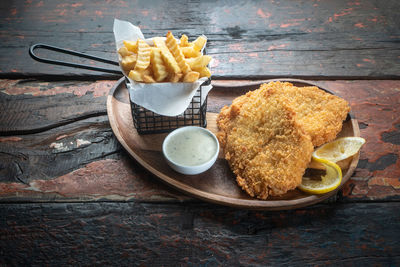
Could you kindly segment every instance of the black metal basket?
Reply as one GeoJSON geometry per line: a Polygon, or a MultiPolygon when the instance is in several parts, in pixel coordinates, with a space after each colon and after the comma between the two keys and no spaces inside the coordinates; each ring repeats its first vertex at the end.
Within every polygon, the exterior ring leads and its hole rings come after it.
{"type": "Polygon", "coordinates": [[[132,116],[135,128],[136,128],[139,134],[150,134],[168,132],[183,126],[195,126],[206,127],[207,123],[206,117],[207,105],[207,95],[202,105],[201,102],[203,90],[203,86],[209,85],[212,80],[208,79],[199,88],[195,94],[186,110],[181,114],[177,116],[163,116],[153,112],[141,106],[136,104],[130,100],[131,104],[132,116]]]}
{"type": "MultiPolygon", "coordinates": [[[[195,126],[206,127],[207,123],[206,119],[207,103],[207,95],[202,105],[201,104],[201,100],[204,86],[211,84],[211,79],[209,79],[200,86],[187,109],[180,115],[172,117],[164,116],[157,114],[142,107],[136,104],[131,101],[131,106],[134,125],[139,134],[147,134],[168,132],[183,126],[195,126]]],[[[45,58],[37,56],[34,52],[37,49],[51,50],[62,54],[66,54],[89,59],[117,66],[119,66],[118,62],[75,51],[65,49],[45,44],[34,44],[29,49],[29,53],[32,58],[40,62],[57,65],[66,66],[110,73],[121,74],[121,71],[116,69],[111,69],[80,64],[71,62],[67,62],[45,58]]],[[[203,53],[206,54],[205,48],[203,53]]]]}

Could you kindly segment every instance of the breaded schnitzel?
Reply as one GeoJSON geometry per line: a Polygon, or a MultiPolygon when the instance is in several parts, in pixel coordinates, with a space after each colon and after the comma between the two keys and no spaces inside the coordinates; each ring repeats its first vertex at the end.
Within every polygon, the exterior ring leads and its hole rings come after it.
{"type": "Polygon", "coordinates": [[[302,87],[297,87],[287,82],[275,82],[273,83],[265,84],[259,87],[267,89],[274,88],[289,99],[291,106],[296,113],[298,121],[303,127],[306,133],[310,135],[314,146],[316,147],[335,139],[338,133],[341,131],[343,123],[350,109],[348,102],[337,96],[328,93],[314,86],[302,87]]]}
{"type": "Polygon", "coordinates": [[[304,131],[295,118],[295,113],[289,105],[288,101],[279,94],[277,89],[272,88],[269,90],[261,89],[250,92],[234,100],[230,107],[224,107],[218,117],[217,123],[220,129],[218,136],[221,145],[232,170],[237,177],[237,183],[250,195],[266,200],[270,195],[274,196],[281,195],[292,189],[296,188],[301,182],[303,174],[311,158],[313,147],[310,137],[304,131]]]}
{"type": "Polygon", "coordinates": [[[225,106],[221,111],[218,117],[217,122],[219,129],[218,138],[223,149],[227,160],[236,177],[237,183],[251,196],[266,199],[270,196],[282,195],[288,191],[297,187],[301,182],[305,169],[310,161],[313,148],[334,139],[342,127],[342,122],[346,117],[349,110],[348,104],[345,100],[327,93],[315,87],[296,87],[289,83],[273,82],[261,85],[259,89],[250,92],[235,99],[230,107],[225,106]]]}

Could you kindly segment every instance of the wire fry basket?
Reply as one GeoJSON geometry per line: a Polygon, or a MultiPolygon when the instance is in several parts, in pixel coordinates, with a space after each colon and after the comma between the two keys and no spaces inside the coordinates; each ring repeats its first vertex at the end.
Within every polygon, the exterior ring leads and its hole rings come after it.
{"type": "MultiPolygon", "coordinates": [[[[134,103],[130,99],[133,121],[135,127],[139,134],[150,134],[168,132],[183,126],[195,126],[206,127],[207,125],[206,117],[207,107],[207,100],[208,96],[206,96],[202,105],[201,102],[203,91],[203,86],[210,85],[211,80],[210,78],[201,85],[192,99],[187,109],[180,115],[171,117],[159,115],[134,103]]],[[[119,62],[106,59],[84,53],[57,47],[45,44],[35,44],[30,47],[29,52],[30,56],[35,60],[45,63],[91,70],[117,74],[121,74],[121,70],[98,67],[76,63],[56,60],[42,57],[35,54],[35,49],[40,49],[54,51],[61,54],[66,54],[109,64],[116,66],[119,66],[119,62]]],[[[125,78],[126,87],[129,89],[128,83],[128,79],[125,78]]],[[[206,54],[205,48],[203,53],[206,54]]]]}
{"type": "Polygon", "coordinates": [[[206,117],[207,107],[207,95],[202,105],[201,103],[203,87],[210,84],[211,80],[209,79],[203,83],[196,92],[186,110],[180,115],[171,117],[158,114],[151,111],[141,106],[136,104],[130,99],[133,122],[135,127],[139,134],[151,134],[168,132],[183,126],[195,126],[206,127],[207,125],[206,117]]]}

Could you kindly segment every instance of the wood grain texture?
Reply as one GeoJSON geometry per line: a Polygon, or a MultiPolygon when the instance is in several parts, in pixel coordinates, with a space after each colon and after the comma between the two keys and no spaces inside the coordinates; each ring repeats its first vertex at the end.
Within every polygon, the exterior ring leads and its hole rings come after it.
{"type": "MultiPolygon", "coordinates": [[[[3,80],[0,89],[0,108],[8,112],[0,112],[0,201],[87,201],[91,200],[188,201],[188,197],[174,191],[160,183],[134,160],[130,159],[121,147],[112,132],[106,114],[106,95],[114,82],[105,80],[92,83],[77,81],[45,82],[25,80],[3,80]],[[54,107],[43,113],[43,107],[50,105],[54,107]],[[82,118],[82,111],[87,112],[90,116],[82,118]],[[57,99],[56,104],[48,101],[57,99]],[[79,183],[83,178],[86,183],[79,183]]],[[[353,113],[360,123],[361,135],[368,141],[361,150],[360,161],[352,178],[346,183],[340,196],[342,201],[399,200],[400,187],[398,179],[400,170],[400,146],[399,141],[400,131],[399,110],[400,96],[399,91],[400,81],[318,81],[324,86],[350,102],[353,113]]],[[[215,81],[208,102],[208,111],[217,113],[224,105],[228,105],[238,93],[245,93],[250,87],[245,86],[232,90],[229,85],[249,84],[249,81],[215,81]]]]}
{"type": "Polygon", "coordinates": [[[305,209],[282,212],[267,212],[239,210],[212,205],[194,203],[190,204],[107,203],[11,204],[0,204],[0,265],[68,265],[159,266],[248,266],[279,266],[284,265],[297,266],[314,265],[337,266],[358,264],[364,266],[398,266],[400,262],[400,232],[398,227],[400,203],[383,203],[324,204],[305,209]]]}
{"type": "Polygon", "coordinates": [[[358,120],[361,127],[361,134],[367,141],[362,150],[359,164],[351,182],[347,184],[343,190],[345,195],[352,199],[362,198],[366,197],[371,200],[378,199],[383,195],[390,197],[398,198],[398,194],[400,191],[400,133],[399,129],[400,121],[400,98],[399,83],[395,81],[381,81],[383,82],[370,81],[367,88],[365,87],[366,83],[360,82],[333,82],[329,83],[328,88],[333,88],[351,103],[351,108],[358,120]]]}
{"type": "MultiPolygon", "coordinates": [[[[254,1],[147,1],[141,0],[73,1],[27,0],[23,1],[0,1],[0,266],[127,266],[306,266],[310,265],[337,266],[400,266],[399,202],[400,198],[400,89],[399,2],[395,0],[283,1],[266,0],[254,1]],[[244,87],[235,91],[225,85],[250,82],[223,79],[260,79],[287,77],[314,79],[350,102],[353,113],[358,120],[362,135],[367,141],[360,154],[360,161],[354,174],[339,193],[334,203],[326,203],[291,211],[274,212],[239,210],[205,203],[182,194],[163,184],[128,155],[112,133],[106,113],[106,95],[120,76],[44,64],[32,60],[28,54],[29,46],[41,42],[116,60],[112,24],[114,18],[127,20],[139,26],[146,36],[164,35],[170,29],[176,36],[184,33],[193,38],[204,33],[208,38],[208,52],[214,59],[211,65],[215,87],[210,95],[208,111],[217,112],[240,92],[245,93],[248,88],[244,87]]],[[[51,58],[104,66],[88,60],[81,60],[48,53],[51,58]]]]}
{"type": "Polygon", "coordinates": [[[43,82],[32,80],[0,80],[0,89],[1,93],[0,102],[0,109],[7,112],[0,112],[0,130],[1,134],[19,134],[40,132],[75,121],[98,116],[106,115],[106,111],[104,107],[104,103],[108,92],[114,83],[113,81],[103,81],[99,82],[85,81],[43,82]]]}
{"type": "MultiPolygon", "coordinates": [[[[127,20],[140,27],[146,37],[164,36],[169,29],[176,35],[185,34],[192,38],[204,33],[208,38],[208,53],[215,58],[211,66],[215,78],[251,78],[262,79],[276,77],[301,77],[329,79],[336,78],[399,78],[400,68],[398,62],[400,58],[399,38],[400,32],[398,12],[400,6],[397,0],[379,1],[375,0],[361,1],[305,1],[301,0],[291,1],[189,1],[184,4],[178,1],[115,1],[95,2],[87,0],[70,3],[62,3],[46,0],[16,1],[3,1],[0,6],[0,23],[2,27],[0,31],[0,77],[12,77],[54,75],[102,76],[102,73],[43,64],[32,60],[28,54],[28,47],[35,43],[44,43],[96,55],[113,60],[117,60],[112,29],[114,18],[127,20]]],[[[48,55],[63,60],[68,58],[51,54],[48,55]]],[[[71,61],[76,62],[80,60],[72,57],[71,61]]],[[[85,63],[97,64],[86,59],[85,63]]]]}

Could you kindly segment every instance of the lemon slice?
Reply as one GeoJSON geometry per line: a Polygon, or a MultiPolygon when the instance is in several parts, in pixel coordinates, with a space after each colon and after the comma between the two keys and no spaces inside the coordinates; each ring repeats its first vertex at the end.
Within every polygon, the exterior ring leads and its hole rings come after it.
{"type": "Polygon", "coordinates": [[[360,137],[342,137],[344,138],[339,138],[329,143],[323,145],[318,148],[314,151],[312,155],[314,159],[325,159],[335,163],[350,157],[357,153],[365,142],[365,139],[360,137]]]}
{"type": "Polygon", "coordinates": [[[342,180],[342,172],[339,166],[333,162],[325,159],[321,159],[317,158],[315,160],[324,165],[326,169],[326,175],[321,176],[320,179],[313,179],[309,177],[303,177],[301,183],[298,188],[303,191],[308,193],[315,194],[323,194],[331,191],[337,188],[340,184],[342,180]]]}

